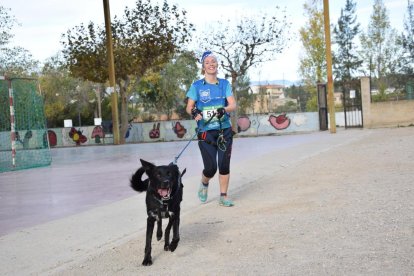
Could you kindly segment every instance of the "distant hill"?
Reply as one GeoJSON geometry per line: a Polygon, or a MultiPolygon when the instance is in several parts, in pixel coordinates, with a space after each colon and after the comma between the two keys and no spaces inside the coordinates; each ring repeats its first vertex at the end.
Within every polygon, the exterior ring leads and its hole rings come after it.
{"type": "Polygon", "coordinates": [[[296,85],[300,85],[301,81],[297,81],[283,80],[265,80],[263,81],[250,81],[250,85],[264,85],[268,84],[273,85],[280,85],[289,86],[296,85]]]}

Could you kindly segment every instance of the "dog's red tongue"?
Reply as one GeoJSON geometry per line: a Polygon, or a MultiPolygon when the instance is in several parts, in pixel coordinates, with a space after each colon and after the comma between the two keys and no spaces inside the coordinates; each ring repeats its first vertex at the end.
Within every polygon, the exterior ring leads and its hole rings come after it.
{"type": "Polygon", "coordinates": [[[160,196],[164,197],[168,196],[168,189],[158,189],[158,192],[160,196]]]}

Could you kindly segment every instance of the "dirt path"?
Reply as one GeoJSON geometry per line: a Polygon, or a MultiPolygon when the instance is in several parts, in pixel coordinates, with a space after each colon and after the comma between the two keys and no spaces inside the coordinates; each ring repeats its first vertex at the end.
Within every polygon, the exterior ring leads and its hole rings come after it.
{"type": "MultiPolygon", "coordinates": [[[[153,267],[141,267],[144,245],[144,231],[139,231],[133,239],[93,255],[87,256],[85,260],[53,273],[60,275],[414,275],[414,128],[394,129],[360,130],[367,132],[354,141],[329,148],[292,164],[278,163],[273,171],[266,167],[266,171],[243,188],[233,192],[233,197],[237,205],[233,208],[219,207],[215,199],[184,214],[181,221],[181,241],[175,253],[163,252],[163,241],[153,241],[153,267]]],[[[263,169],[261,165],[274,163],[278,156],[270,155],[261,158],[259,162],[251,162],[237,168],[240,179],[251,170],[256,171],[263,169]]]]}

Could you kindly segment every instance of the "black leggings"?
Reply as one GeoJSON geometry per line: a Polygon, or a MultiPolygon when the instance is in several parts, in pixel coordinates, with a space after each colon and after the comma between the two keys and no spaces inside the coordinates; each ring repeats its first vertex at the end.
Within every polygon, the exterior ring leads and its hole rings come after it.
{"type": "Polygon", "coordinates": [[[233,139],[232,127],[223,129],[223,133],[225,141],[225,151],[220,150],[217,145],[217,140],[220,134],[220,130],[209,130],[199,135],[199,146],[203,161],[204,165],[203,175],[206,177],[211,178],[214,176],[218,167],[220,175],[225,175],[229,174],[230,170],[230,163],[232,147],[233,139]]]}

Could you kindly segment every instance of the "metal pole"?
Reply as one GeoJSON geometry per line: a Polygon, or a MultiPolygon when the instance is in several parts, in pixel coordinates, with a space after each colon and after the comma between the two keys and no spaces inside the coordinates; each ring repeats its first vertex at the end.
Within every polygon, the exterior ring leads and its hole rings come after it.
{"type": "Polygon", "coordinates": [[[331,44],[330,31],[329,8],[329,0],[324,0],[324,22],[325,32],[326,54],[327,69],[328,91],[328,106],[330,122],[330,133],[336,133],[335,107],[334,104],[334,95],[333,91],[334,89],[333,85],[332,68],[332,61],[331,44]]]}
{"type": "Polygon", "coordinates": [[[78,122],[80,128],[81,126],[81,118],[80,109],[78,105],[78,122]]]}
{"type": "Polygon", "coordinates": [[[101,118],[102,118],[101,103],[101,95],[100,86],[98,85],[96,90],[96,94],[98,103],[98,117],[101,118]]]}
{"type": "Polygon", "coordinates": [[[112,119],[113,127],[113,138],[114,144],[120,144],[119,126],[118,115],[118,97],[117,93],[115,89],[115,78],[114,61],[112,39],[110,13],[109,0],[103,0],[104,11],[106,32],[107,44],[108,67],[109,71],[109,82],[110,86],[108,89],[110,90],[111,94],[112,119]]]}
{"type": "Polygon", "coordinates": [[[16,165],[16,138],[15,119],[14,99],[14,98],[12,85],[11,80],[6,77],[5,78],[8,82],[9,95],[10,115],[10,123],[11,131],[10,138],[11,136],[12,165],[14,169],[16,165]]]}

